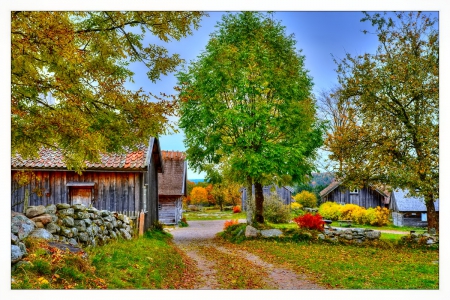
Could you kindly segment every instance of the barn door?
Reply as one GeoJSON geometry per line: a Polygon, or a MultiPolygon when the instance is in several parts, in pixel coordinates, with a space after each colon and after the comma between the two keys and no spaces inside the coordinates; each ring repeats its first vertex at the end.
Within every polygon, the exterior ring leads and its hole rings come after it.
{"type": "Polygon", "coordinates": [[[88,207],[91,205],[94,199],[94,191],[95,183],[93,182],[69,182],[68,181],[67,186],[69,189],[69,203],[73,205],[74,204],[83,204],[88,207]]]}
{"type": "Polygon", "coordinates": [[[71,190],[71,194],[72,204],[84,204],[87,208],[90,205],[93,197],[91,188],[76,188],[72,187],[71,190]]]}

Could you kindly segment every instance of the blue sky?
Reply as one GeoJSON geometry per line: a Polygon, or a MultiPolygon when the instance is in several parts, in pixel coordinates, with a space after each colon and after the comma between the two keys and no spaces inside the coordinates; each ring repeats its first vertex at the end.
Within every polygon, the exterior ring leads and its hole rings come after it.
{"type": "MultiPolygon", "coordinates": [[[[295,11],[275,11],[274,16],[285,28],[285,34],[294,34],[298,50],[302,49],[302,54],[305,55],[305,66],[313,77],[314,87],[313,92],[317,94],[324,89],[328,89],[337,84],[336,65],[333,60],[343,58],[347,52],[354,55],[366,53],[374,53],[378,45],[376,34],[363,34],[363,30],[374,32],[370,23],[360,21],[365,15],[360,11],[334,12],[325,11],[307,12],[295,11]]],[[[201,27],[190,36],[179,41],[174,41],[163,45],[172,53],[178,53],[188,63],[196,58],[205,48],[211,34],[225,12],[216,12],[209,12],[209,17],[204,17],[201,22],[201,27]]],[[[168,94],[175,94],[173,87],[177,85],[175,74],[164,76],[154,84],[146,78],[146,69],[142,64],[136,63],[131,66],[134,73],[135,84],[129,84],[130,88],[136,89],[140,87],[155,94],[162,92],[168,94]]],[[[175,150],[184,151],[185,147],[183,143],[183,132],[160,137],[161,149],[166,150],[175,150]]],[[[188,179],[204,178],[204,173],[197,173],[189,167],[188,179]]],[[[155,42],[150,36],[145,39],[150,42],[155,42]]]]}

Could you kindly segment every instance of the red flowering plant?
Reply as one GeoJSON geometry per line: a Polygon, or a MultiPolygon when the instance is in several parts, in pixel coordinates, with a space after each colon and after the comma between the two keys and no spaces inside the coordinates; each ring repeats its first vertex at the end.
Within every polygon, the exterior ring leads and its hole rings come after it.
{"type": "Polygon", "coordinates": [[[233,207],[233,213],[240,213],[241,211],[241,207],[238,205],[237,205],[233,207]]]}
{"type": "Polygon", "coordinates": [[[324,230],[324,226],[325,222],[323,220],[322,216],[319,214],[312,215],[311,213],[308,213],[304,215],[301,215],[293,219],[296,224],[301,228],[317,230],[322,231],[324,230]]]}

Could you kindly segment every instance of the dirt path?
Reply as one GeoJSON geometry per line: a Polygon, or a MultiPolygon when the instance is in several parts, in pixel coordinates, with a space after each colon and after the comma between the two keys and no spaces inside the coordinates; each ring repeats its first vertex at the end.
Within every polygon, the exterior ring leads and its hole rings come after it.
{"type": "Polygon", "coordinates": [[[298,274],[288,269],[273,265],[265,261],[260,257],[246,251],[240,250],[235,247],[229,247],[215,238],[215,234],[223,230],[223,225],[225,221],[189,221],[189,227],[174,229],[171,233],[174,237],[175,244],[191,258],[196,262],[198,268],[201,273],[202,280],[196,284],[196,289],[227,289],[236,288],[237,284],[237,280],[257,289],[324,289],[326,288],[310,281],[303,274],[298,274]]]}

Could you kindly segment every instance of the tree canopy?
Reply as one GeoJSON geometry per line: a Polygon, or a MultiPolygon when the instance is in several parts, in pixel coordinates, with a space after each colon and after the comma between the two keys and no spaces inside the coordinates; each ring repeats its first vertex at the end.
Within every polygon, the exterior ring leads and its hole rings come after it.
{"type": "Polygon", "coordinates": [[[203,12],[115,12],[13,11],[11,15],[11,137],[12,155],[20,154],[25,158],[36,155],[41,146],[61,148],[69,168],[82,169],[85,160],[97,161],[100,152],[120,152],[124,146],[133,146],[139,143],[147,143],[150,136],[157,136],[167,131],[168,117],[174,113],[175,106],[173,101],[161,99],[142,90],[134,91],[127,89],[123,84],[134,75],[128,67],[130,62],[140,62],[148,68],[147,77],[154,82],[162,75],[173,71],[182,61],[178,54],[169,54],[165,48],[156,44],[143,45],[144,34],[149,33],[162,42],[179,39],[192,33],[192,29],[197,28],[203,12]]]}
{"type": "Polygon", "coordinates": [[[410,195],[423,197],[427,206],[429,227],[438,228],[433,203],[439,196],[439,34],[436,24],[437,20],[422,12],[393,13],[392,14],[366,13],[362,21],[371,21],[379,40],[379,47],[375,54],[366,54],[354,57],[348,55],[343,60],[337,61],[340,86],[338,100],[340,105],[347,105],[352,110],[345,128],[335,127],[335,131],[326,139],[326,145],[336,158],[342,158],[341,170],[337,173],[348,185],[359,186],[369,182],[389,185],[393,188],[409,189],[410,195]]]}
{"type": "Polygon", "coordinates": [[[295,47],[296,42],[293,35],[286,35],[284,27],[270,16],[255,12],[244,12],[225,15],[212,35],[204,51],[185,70],[178,72],[180,111],[181,115],[179,125],[184,131],[186,136],[185,143],[191,166],[199,170],[206,170],[210,164],[218,164],[223,157],[227,157],[227,161],[240,183],[255,184],[256,202],[256,222],[263,222],[262,209],[262,184],[301,181],[314,169],[314,161],[316,150],[322,142],[322,126],[317,122],[314,100],[311,94],[312,80],[304,66],[304,57],[295,47]]]}

